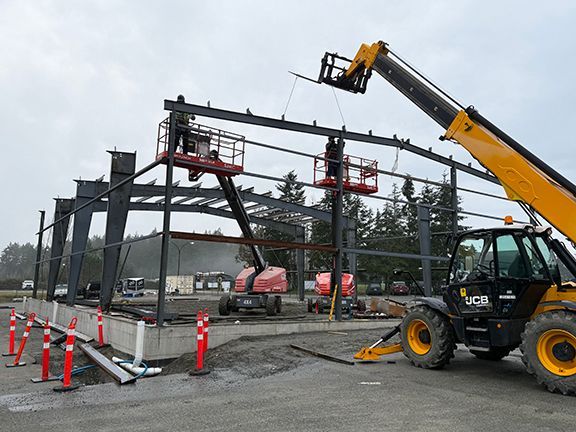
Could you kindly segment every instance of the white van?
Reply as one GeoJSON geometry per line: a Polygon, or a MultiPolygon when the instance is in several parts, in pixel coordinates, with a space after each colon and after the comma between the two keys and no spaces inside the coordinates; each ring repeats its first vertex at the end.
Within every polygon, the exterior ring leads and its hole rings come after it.
{"type": "Polygon", "coordinates": [[[25,280],[22,282],[22,286],[21,289],[24,290],[32,290],[34,287],[34,281],[32,280],[25,280]]]}

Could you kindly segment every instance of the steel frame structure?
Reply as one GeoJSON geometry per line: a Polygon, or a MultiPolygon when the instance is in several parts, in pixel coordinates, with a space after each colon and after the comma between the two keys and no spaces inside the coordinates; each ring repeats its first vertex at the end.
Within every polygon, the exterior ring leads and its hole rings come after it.
{"type": "MultiPolygon", "coordinates": [[[[417,204],[421,254],[407,254],[356,248],[355,221],[343,216],[343,142],[348,140],[402,149],[438,163],[450,167],[450,186],[452,193],[452,209],[453,233],[458,232],[458,203],[457,172],[463,172],[494,184],[500,184],[494,176],[465,164],[413,145],[407,140],[346,131],[345,127],[338,129],[300,123],[278,119],[165,100],[163,108],[169,112],[168,152],[164,159],[155,161],[135,173],[135,154],[113,151],[110,182],[78,180],[75,199],[56,199],[54,222],[45,227],[41,221],[39,233],[39,245],[44,231],[53,228],[52,243],[47,292],[49,301],[53,295],[63,254],[70,216],[75,216],[70,257],[68,305],[75,304],[83,256],[85,252],[93,212],[107,211],[101,301],[106,310],[110,307],[121,248],[127,216],[129,211],[163,211],[162,243],[157,314],[157,324],[162,327],[165,317],[164,306],[169,244],[170,238],[187,238],[191,233],[176,233],[170,230],[171,212],[198,212],[223,217],[233,217],[227,206],[213,207],[225,201],[222,189],[202,188],[200,184],[182,188],[173,183],[175,127],[175,112],[182,112],[222,120],[327,137],[334,136],[338,138],[338,167],[336,188],[320,188],[332,192],[332,211],[328,212],[315,208],[282,201],[271,197],[271,193],[257,194],[251,189],[239,190],[242,201],[255,204],[249,206],[251,222],[291,234],[296,242],[275,243],[270,245],[297,249],[299,293],[303,299],[304,273],[304,248],[323,250],[333,254],[334,283],[337,289],[336,319],[341,320],[341,282],[343,253],[348,254],[351,272],[356,273],[356,256],[360,254],[417,259],[422,259],[426,294],[431,294],[430,261],[447,261],[446,257],[430,256],[430,206],[417,204]],[[315,220],[330,222],[332,227],[332,246],[305,245],[305,225],[315,220]],[[165,184],[134,184],[135,179],[154,168],[161,163],[166,163],[165,184]],[[346,247],[342,235],[344,228],[347,233],[346,247]],[[159,197],[154,203],[147,201],[159,197]]],[[[206,238],[205,241],[223,241],[227,239],[206,238]]],[[[38,276],[35,276],[35,291],[38,285],[38,276]]],[[[37,258],[36,275],[41,261],[37,258]]],[[[260,175],[261,178],[277,179],[270,176],[260,175]]],[[[265,244],[260,240],[255,240],[253,244],[265,244]]],[[[228,241],[240,243],[232,237],[228,241]]]]}

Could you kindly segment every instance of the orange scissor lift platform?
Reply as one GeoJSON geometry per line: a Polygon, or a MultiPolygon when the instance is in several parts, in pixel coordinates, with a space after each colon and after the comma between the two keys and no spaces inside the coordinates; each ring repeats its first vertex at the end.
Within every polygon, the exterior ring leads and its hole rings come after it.
{"type": "MultiPolygon", "coordinates": [[[[345,191],[372,194],[378,192],[378,161],[350,155],[344,155],[343,160],[344,167],[343,178],[343,187],[345,191]]],[[[314,184],[319,186],[334,187],[338,186],[336,176],[328,176],[328,170],[330,162],[326,157],[324,152],[314,157],[314,184]]]]}

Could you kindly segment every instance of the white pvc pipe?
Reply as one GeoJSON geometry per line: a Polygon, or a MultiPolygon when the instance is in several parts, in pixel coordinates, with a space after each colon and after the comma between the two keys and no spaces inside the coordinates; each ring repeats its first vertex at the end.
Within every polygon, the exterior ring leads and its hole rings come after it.
{"type": "MultiPolygon", "coordinates": [[[[116,357],[112,357],[112,361],[117,364],[121,367],[135,375],[141,374],[145,369],[144,367],[139,367],[129,363],[121,363],[125,360],[116,357]]],[[[162,372],[162,368],[155,368],[150,367],[146,371],[143,376],[156,376],[162,372]]]]}
{"type": "Polygon", "coordinates": [[[135,367],[139,367],[142,361],[143,356],[144,338],[144,333],[145,325],[144,321],[141,320],[137,322],[137,330],[135,350],[135,355],[134,360],[132,366],[135,367]]]}
{"type": "Polygon", "coordinates": [[[22,299],[23,305],[23,311],[27,312],[26,307],[27,300],[27,296],[23,296],[23,301],[22,299]]]}
{"type": "Polygon", "coordinates": [[[52,321],[52,323],[57,323],[58,301],[53,300],[52,321]]]}

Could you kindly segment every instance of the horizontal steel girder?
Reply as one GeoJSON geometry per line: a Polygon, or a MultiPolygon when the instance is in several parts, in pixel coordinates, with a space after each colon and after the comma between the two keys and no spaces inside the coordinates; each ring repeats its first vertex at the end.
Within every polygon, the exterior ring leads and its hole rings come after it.
{"type": "Polygon", "coordinates": [[[196,105],[164,100],[164,110],[183,112],[200,116],[213,118],[235,122],[249,124],[322,136],[340,136],[345,140],[356,141],[398,148],[402,149],[447,166],[454,167],[461,171],[496,184],[500,184],[497,178],[485,172],[422,148],[401,140],[331,128],[312,125],[231,111],[196,105]]]}

